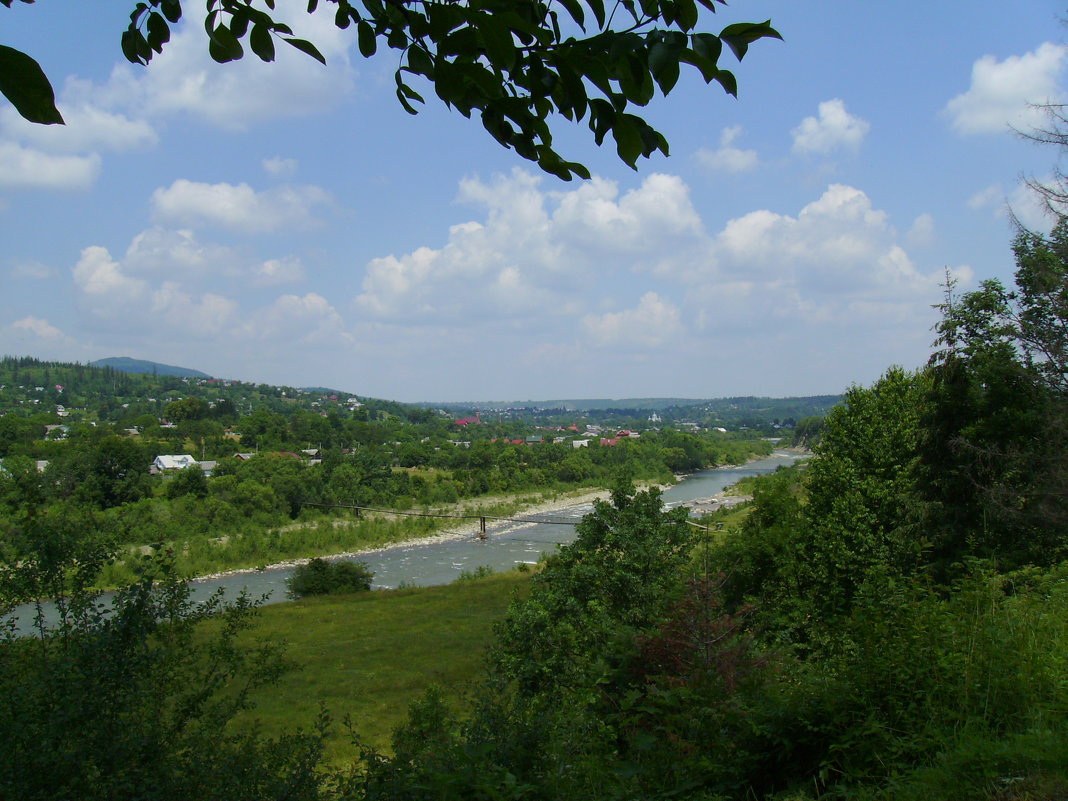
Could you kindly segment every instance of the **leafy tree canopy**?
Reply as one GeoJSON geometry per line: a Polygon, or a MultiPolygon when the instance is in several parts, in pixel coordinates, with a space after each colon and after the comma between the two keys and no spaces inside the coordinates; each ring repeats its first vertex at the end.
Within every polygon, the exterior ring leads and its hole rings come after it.
{"type": "MultiPolygon", "coordinates": [[[[676,86],[683,63],[696,69],[707,84],[714,81],[734,97],[738,89],[735,74],[719,65],[724,45],[741,61],[752,43],[763,38],[782,38],[768,22],[729,24],[717,34],[699,30],[703,10],[714,13],[726,0],[621,0],[608,8],[603,0],[396,0],[308,0],[307,13],[332,13],[339,29],[355,26],[360,54],[370,58],[383,46],[400,53],[395,74],[397,99],[410,114],[425,100],[412,85],[413,76],[426,78],[442,102],[469,118],[476,113],[487,130],[500,144],[563,179],[591,176],[587,167],[564,159],[554,148],[548,120],[557,114],[572,122],[586,122],[599,146],[611,132],[620,158],[634,168],[639,157],[670,149],[665,138],[631,109],[645,106],[659,89],[665,96],[676,86]]],[[[210,56],[221,63],[242,59],[247,49],[263,61],[273,61],[280,41],[324,63],[326,59],[312,42],[294,37],[291,27],[275,18],[275,0],[208,0],[204,23],[210,56]]],[[[48,77],[28,54],[0,44],[0,91],[27,120],[48,124],[63,123],[48,77]]],[[[183,12],[181,0],[149,0],[137,3],[120,42],[127,60],[146,65],[163,50],[183,12]]],[[[8,8],[15,0],[0,0],[8,8]]]]}

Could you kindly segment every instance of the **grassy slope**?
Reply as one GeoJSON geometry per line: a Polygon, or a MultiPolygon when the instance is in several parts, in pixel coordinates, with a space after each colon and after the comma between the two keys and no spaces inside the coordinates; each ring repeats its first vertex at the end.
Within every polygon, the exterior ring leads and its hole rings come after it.
{"type": "MultiPolygon", "coordinates": [[[[265,732],[272,735],[312,725],[322,701],[336,721],[349,714],[362,741],[380,748],[388,746],[390,733],[405,717],[408,705],[433,684],[443,687],[448,695],[457,699],[481,674],[483,654],[491,639],[493,624],[503,616],[513,595],[528,589],[527,574],[512,572],[479,580],[428,588],[377,592],[348,596],[327,596],[265,607],[253,637],[287,641],[287,655],[301,667],[255,697],[257,707],[244,722],[259,718],[265,732]]],[[[328,759],[345,762],[355,754],[339,724],[329,743],[328,759]]]]}

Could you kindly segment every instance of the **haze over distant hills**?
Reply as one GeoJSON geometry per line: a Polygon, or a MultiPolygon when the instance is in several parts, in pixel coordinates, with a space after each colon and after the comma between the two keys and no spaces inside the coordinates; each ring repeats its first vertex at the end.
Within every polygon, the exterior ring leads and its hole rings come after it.
{"type": "Polygon", "coordinates": [[[606,409],[629,409],[658,410],[679,407],[689,407],[710,404],[717,406],[731,406],[750,409],[761,408],[771,402],[798,401],[832,406],[840,400],[841,395],[819,395],[815,396],[776,398],[750,396],[691,398],[636,398],[614,399],[603,398],[508,401],[460,401],[443,403],[421,402],[414,405],[430,408],[458,409],[477,408],[489,409],[516,408],[564,409],[575,411],[582,411],[606,409]]]}
{"type": "MultiPolygon", "coordinates": [[[[664,397],[612,398],[573,398],[510,400],[466,400],[445,402],[425,401],[405,405],[436,409],[466,410],[475,409],[564,409],[577,412],[608,409],[627,410],[653,410],[660,411],[674,408],[707,407],[706,411],[768,411],[773,408],[787,416],[793,416],[822,413],[840,400],[841,395],[818,395],[812,396],[779,398],[748,396],[694,398],[664,397]]],[[[125,357],[110,357],[91,362],[88,366],[107,367],[127,373],[152,374],[185,378],[212,378],[209,374],[190,368],[125,357]]],[[[298,388],[304,392],[328,394],[359,394],[346,390],[317,386],[298,388]]]]}
{"type": "Polygon", "coordinates": [[[127,373],[139,373],[197,378],[212,378],[208,374],[189,368],[164,364],[146,360],[140,360],[127,357],[110,357],[90,362],[88,366],[97,367],[108,367],[127,373]]]}
{"type": "Polygon", "coordinates": [[[704,399],[662,398],[633,398],[619,399],[597,398],[584,398],[586,399],[505,400],[470,400],[446,402],[425,401],[412,404],[428,408],[523,408],[564,409],[580,411],[594,409],[614,408],[623,409],[657,409],[678,406],[692,406],[702,403],[704,399]]]}

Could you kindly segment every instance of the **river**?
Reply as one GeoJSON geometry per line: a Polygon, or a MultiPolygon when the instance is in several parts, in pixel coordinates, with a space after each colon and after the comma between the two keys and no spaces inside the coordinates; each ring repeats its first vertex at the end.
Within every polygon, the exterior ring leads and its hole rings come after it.
{"type": "MultiPolygon", "coordinates": [[[[422,543],[389,547],[361,554],[357,558],[367,563],[374,573],[374,589],[386,589],[401,586],[429,586],[451,583],[465,571],[472,572],[483,565],[497,571],[510,570],[520,563],[535,564],[541,555],[573,540],[576,535],[575,525],[593,506],[587,503],[551,512],[516,516],[540,522],[487,522],[486,540],[476,538],[442,538],[422,543]]],[[[777,450],[772,456],[737,467],[716,468],[692,474],[663,492],[663,500],[668,507],[715,495],[742,478],[773,472],[781,466],[792,464],[798,456],[777,450]]],[[[202,601],[221,587],[229,598],[245,590],[254,597],[265,597],[264,604],[286,601],[286,581],[293,573],[291,566],[190,581],[193,599],[202,601]]],[[[19,610],[20,631],[34,614],[28,606],[19,610]]]]}

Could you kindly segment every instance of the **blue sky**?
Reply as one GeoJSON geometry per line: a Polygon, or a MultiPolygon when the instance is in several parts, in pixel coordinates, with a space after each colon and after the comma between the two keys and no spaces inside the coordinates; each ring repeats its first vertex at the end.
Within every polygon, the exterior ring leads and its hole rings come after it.
{"type": "Polygon", "coordinates": [[[706,23],[710,31],[735,21],[772,20],[785,40],[758,42],[735,71],[741,88],[737,101],[690,75],[647,108],[647,117],[671,142],[671,155],[641,162],[637,173],[618,161],[612,147],[597,149],[585,127],[556,122],[557,149],[592,168],[593,180],[563,183],[496,144],[479,125],[431,103],[414,118],[393,97],[394,54],[361,59],[348,33],[332,29],[330,13],[307,16],[300,0],[279,0],[280,15],[328,56],[327,68],[293,50],[272,63],[212,64],[196,19],[148,69],[125,63],[118,47],[133,1],[52,0],[0,10],[0,41],[35,56],[55,83],[66,128],[32,126],[0,107],[0,353],[73,361],[125,355],[193,367],[218,376],[289,385],[320,385],[401,401],[663,396],[796,395],[834,392],[876,379],[891,363],[916,368],[927,359],[946,270],[967,290],[986,278],[1012,279],[1008,204],[1029,226],[1048,226],[1019,179],[1048,174],[1058,154],[1012,134],[1037,122],[1027,104],[1065,101],[1067,53],[1062,5],[1044,0],[903,2],[737,0],[706,23]]]}

